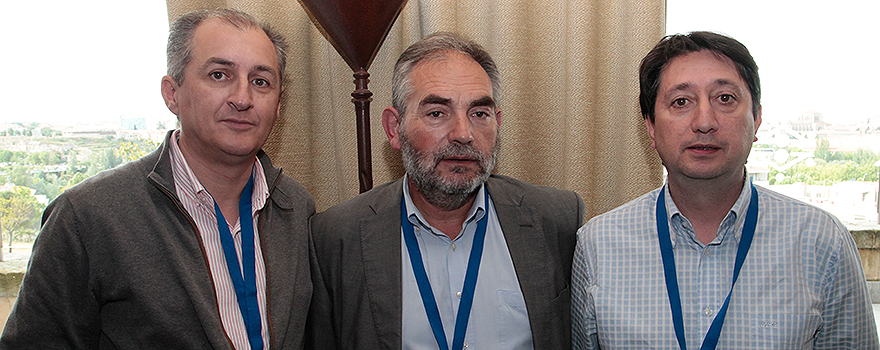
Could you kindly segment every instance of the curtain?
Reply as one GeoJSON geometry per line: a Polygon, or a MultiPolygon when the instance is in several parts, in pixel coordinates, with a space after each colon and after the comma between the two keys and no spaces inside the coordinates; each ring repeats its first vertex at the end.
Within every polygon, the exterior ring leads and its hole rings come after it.
{"type": "MultiPolygon", "coordinates": [[[[651,145],[638,109],[638,65],[641,59],[664,34],[665,0],[408,0],[370,68],[372,157],[374,186],[403,176],[400,154],[390,147],[381,124],[381,110],[391,103],[391,75],[396,58],[409,45],[434,31],[454,31],[473,39],[488,49],[501,71],[501,148],[495,172],[531,182],[579,192],[586,204],[587,219],[618,206],[662,184],[662,166],[651,145]]],[[[281,114],[264,149],[284,172],[301,182],[315,198],[319,211],[358,194],[355,117],[351,94],[355,89],[351,70],[313,24],[299,2],[288,0],[167,0],[170,21],[191,10],[222,7],[244,10],[284,34],[292,48],[289,52],[281,114]]]]}

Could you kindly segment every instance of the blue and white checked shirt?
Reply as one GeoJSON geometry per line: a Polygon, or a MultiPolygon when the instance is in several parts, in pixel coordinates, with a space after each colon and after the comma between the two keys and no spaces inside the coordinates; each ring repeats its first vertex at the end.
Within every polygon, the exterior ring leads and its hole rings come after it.
{"type": "MultiPolygon", "coordinates": [[[[817,208],[758,186],[759,214],[756,234],[734,290],[717,349],[880,349],[871,305],[857,248],[847,229],[833,216],[817,208]]],[[[667,293],[655,217],[658,189],[593,219],[579,230],[572,274],[573,349],[678,349],[667,293]]],[[[690,223],[679,211],[665,190],[666,202],[680,291],[686,340],[690,349],[698,349],[710,325],[731,287],[734,261],[751,193],[751,180],[746,180],[741,195],[721,225],[716,239],[706,245],[699,242],[690,223]]]]}

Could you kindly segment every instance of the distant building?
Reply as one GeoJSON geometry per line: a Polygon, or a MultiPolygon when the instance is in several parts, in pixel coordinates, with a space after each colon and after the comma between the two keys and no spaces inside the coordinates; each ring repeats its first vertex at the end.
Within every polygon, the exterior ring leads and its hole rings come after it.
{"type": "Polygon", "coordinates": [[[770,185],[763,183],[757,184],[804,202],[810,203],[830,212],[846,223],[868,222],[877,223],[878,211],[878,186],[877,182],[847,181],[828,186],[816,185],[808,185],[804,183],[799,183],[783,185],[770,185]]]}
{"type": "Polygon", "coordinates": [[[824,122],[822,114],[816,111],[812,110],[802,114],[798,119],[789,120],[789,126],[792,130],[803,133],[810,132],[814,132],[826,129],[829,125],[828,123],[824,122]]]}
{"type": "Polygon", "coordinates": [[[147,130],[147,125],[145,118],[120,118],[120,124],[121,128],[131,130],[147,130]]]}

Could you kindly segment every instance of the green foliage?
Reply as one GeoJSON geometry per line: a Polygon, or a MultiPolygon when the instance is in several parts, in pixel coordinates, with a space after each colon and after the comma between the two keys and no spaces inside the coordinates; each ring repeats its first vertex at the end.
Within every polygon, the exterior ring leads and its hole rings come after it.
{"type": "Polygon", "coordinates": [[[48,200],[52,201],[65,190],[100,172],[141,157],[156,148],[157,143],[144,140],[120,140],[111,136],[97,138],[75,137],[62,137],[60,132],[47,128],[39,129],[40,137],[25,138],[19,135],[37,134],[35,130],[40,126],[36,123],[14,123],[19,125],[18,131],[11,128],[5,131],[7,139],[2,141],[14,144],[22,141],[42,143],[44,149],[52,149],[36,152],[14,151],[0,148],[0,185],[8,183],[15,184],[14,191],[0,192],[0,239],[31,240],[38,230],[40,218],[44,205],[36,201],[35,195],[45,195],[48,200]],[[89,158],[83,159],[83,152],[87,152],[89,158]]]}
{"type": "Polygon", "coordinates": [[[129,162],[141,158],[151,152],[155,147],[153,142],[123,142],[115,149],[114,154],[124,162],[129,162]]]}
{"type": "Polygon", "coordinates": [[[814,152],[814,157],[817,159],[829,160],[831,155],[830,148],[830,141],[824,138],[818,138],[816,142],[817,144],[816,150],[814,152]]]}
{"type": "Polygon", "coordinates": [[[32,240],[39,228],[39,222],[40,214],[46,206],[39,203],[35,197],[31,194],[31,189],[21,186],[15,186],[13,190],[0,192],[0,223],[10,242],[14,239],[21,240],[32,240]]]}
{"type": "Polygon", "coordinates": [[[53,200],[64,190],[101,171],[113,168],[125,162],[139,158],[156,148],[157,143],[144,140],[133,141],[102,138],[71,138],[54,137],[39,139],[43,144],[60,146],[74,144],[92,151],[87,160],[76,160],[80,152],[75,149],[70,149],[64,152],[54,151],[45,151],[29,153],[5,150],[0,150],[0,173],[5,173],[5,177],[0,177],[0,184],[7,182],[35,189],[37,195],[46,195],[49,200],[53,200]]]}
{"type": "Polygon", "coordinates": [[[47,137],[51,137],[63,135],[60,131],[47,127],[45,127],[39,130],[42,136],[47,137]]]}
{"type": "Polygon", "coordinates": [[[785,172],[786,178],[780,182],[775,181],[775,177],[778,172],[774,169],[770,174],[770,184],[791,184],[800,182],[812,185],[829,185],[840,182],[851,181],[857,181],[878,182],[878,168],[873,165],[880,159],[880,154],[863,148],[853,152],[832,152],[828,150],[827,143],[823,143],[820,138],[817,145],[817,149],[814,153],[816,164],[809,168],[803,161],[789,169],[785,172]]]}

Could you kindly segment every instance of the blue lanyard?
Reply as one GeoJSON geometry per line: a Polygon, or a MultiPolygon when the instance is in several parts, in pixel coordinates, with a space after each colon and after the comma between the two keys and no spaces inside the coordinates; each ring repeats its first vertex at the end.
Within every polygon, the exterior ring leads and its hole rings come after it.
{"type": "Polygon", "coordinates": [[[232,235],[225,219],[218,205],[214,203],[222,245],[227,265],[236,295],[240,311],[243,318],[251,349],[256,350],[263,350],[262,325],[257,296],[255,264],[254,229],[252,208],[253,178],[252,174],[241,195],[239,205],[239,213],[241,232],[243,272],[240,266],[232,235]]]}
{"type": "MultiPolygon", "coordinates": [[[[409,222],[406,207],[405,197],[401,202],[401,225],[405,242],[408,250],[412,267],[431,328],[441,350],[449,349],[446,337],[435,298],[425,270],[423,259],[416,240],[413,225],[409,222]]],[[[458,310],[455,325],[452,350],[462,350],[470,312],[473,302],[475,290],[487,228],[488,211],[486,211],[483,218],[479,220],[475,234],[472,249],[469,256],[461,299],[458,310]]],[[[484,189],[486,205],[488,209],[488,191],[484,189]]]]}
{"type": "MultiPolygon", "coordinates": [[[[659,240],[669,300],[673,318],[674,329],[681,349],[687,350],[685,337],[681,303],[678,285],[673,251],[671,244],[665,201],[664,188],[660,191],[657,201],[656,214],[659,240]]],[[[702,350],[715,349],[718,342],[732,292],[737,280],[744,261],[748,253],[756,230],[758,211],[758,197],[756,189],[752,184],[751,189],[751,197],[741,238],[739,243],[734,267],[733,280],[730,290],[721,308],[712,322],[700,349],[702,350]]]]}

